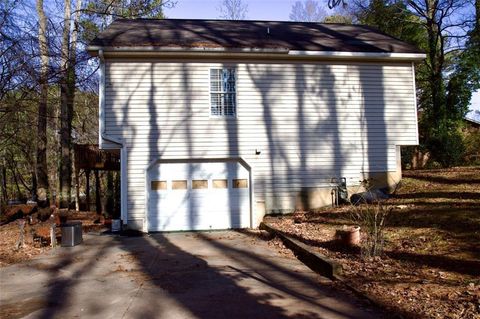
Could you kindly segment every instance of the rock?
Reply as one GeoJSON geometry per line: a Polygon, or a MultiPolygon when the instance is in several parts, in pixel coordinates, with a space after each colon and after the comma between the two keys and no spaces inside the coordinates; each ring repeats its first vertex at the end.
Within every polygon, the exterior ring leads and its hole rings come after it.
{"type": "Polygon", "coordinates": [[[375,189],[366,192],[358,193],[352,195],[350,199],[351,203],[355,205],[357,205],[363,203],[375,203],[389,198],[389,195],[383,192],[383,191],[379,189],[375,189]]]}

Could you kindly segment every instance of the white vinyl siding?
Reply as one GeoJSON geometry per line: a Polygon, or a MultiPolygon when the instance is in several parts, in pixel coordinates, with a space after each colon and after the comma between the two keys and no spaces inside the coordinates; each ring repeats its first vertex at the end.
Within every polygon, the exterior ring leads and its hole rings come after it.
{"type": "Polygon", "coordinates": [[[411,63],[311,62],[294,63],[290,62],[267,63],[260,61],[227,62],[189,61],[143,61],[109,60],[106,67],[107,72],[105,94],[106,133],[125,142],[128,149],[128,220],[142,220],[145,213],[145,168],[154,159],[243,158],[253,169],[255,200],[266,200],[267,209],[290,209],[294,207],[295,194],[303,187],[319,187],[332,177],[346,177],[349,184],[358,183],[361,172],[396,171],[396,145],[415,145],[417,141],[416,111],[411,63]],[[236,72],[236,118],[211,118],[210,69],[224,69],[226,64],[236,72]]]}

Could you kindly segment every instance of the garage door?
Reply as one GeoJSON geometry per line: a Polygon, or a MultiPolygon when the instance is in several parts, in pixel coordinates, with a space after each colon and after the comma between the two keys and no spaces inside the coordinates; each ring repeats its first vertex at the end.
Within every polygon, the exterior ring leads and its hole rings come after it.
{"type": "Polygon", "coordinates": [[[236,161],[227,162],[175,163],[161,163],[154,166],[149,170],[148,227],[148,231],[204,230],[215,229],[243,228],[250,227],[250,189],[249,172],[243,165],[236,161]]]}

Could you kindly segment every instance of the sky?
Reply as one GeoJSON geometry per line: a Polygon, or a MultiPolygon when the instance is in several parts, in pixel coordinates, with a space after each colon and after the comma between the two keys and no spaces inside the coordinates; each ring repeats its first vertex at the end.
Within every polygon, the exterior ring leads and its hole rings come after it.
{"type": "MultiPolygon", "coordinates": [[[[218,8],[222,0],[177,0],[177,4],[174,8],[165,10],[165,13],[168,18],[181,18],[204,19],[217,19],[220,15],[218,8]]],[[[244,0],[243,2],[248,5],[247,19],[252,20],[267,20],[288,21],[290,12],[293,4],[297,1],[294,0],[244,0]]],[[[329,9],[325,1],[318,1],[325,4],[325,8],[328,14],[334,12],[329,9]]]]}
{"type": "Polygon", "coordinates": [[[477,120],[480,121],[480,114],[474,114],[475,109],[476,110],[480,112],[480,91],[476,91],[478,92],[475,92],[472,98],[470,108],[471,112],[468,114],[467,115],[468,118],[472,118],[477,120]]]}
{"type": "MultiPolygon", "coordinates": [[[[168,18],[210,19],[216,19],[220,18],[219,6],[222,0],[177,0],[177,4],[173,8],[165,9],[165,13],[168,18]]],[[[296,0],[244,0],[244,3],[248,5],[247,19],[252,20],[267,20],[288,21],[291,9],[296,0]]],[[[480,92],[476,92],[472,99],[470,109],[480,111],[480,92]]],[[[327,1],[320,1],[325,4],[324,7],[327,15],[335,13],[327,7],[327,1]]],[[[473,117],[473,111],[466,116],[473,117]]],[[[478,115],[475,117],[480,121],[480,116],[478,115]]]]}

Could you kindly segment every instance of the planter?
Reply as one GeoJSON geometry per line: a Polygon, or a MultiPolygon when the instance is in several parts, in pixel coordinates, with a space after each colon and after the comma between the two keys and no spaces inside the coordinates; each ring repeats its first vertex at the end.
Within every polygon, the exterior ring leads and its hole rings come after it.
{"type": "Polygon", "coordinates": [[[351,247],[360,245],[360,238],[361,240],[360,231],[360,227],[358,226],[353,226],[341,230],[337,230],[336,235],[337,237],[341,242],[343,244],[351,247]]]}

